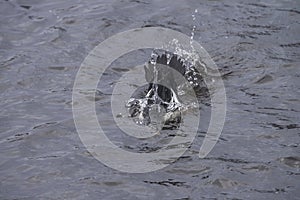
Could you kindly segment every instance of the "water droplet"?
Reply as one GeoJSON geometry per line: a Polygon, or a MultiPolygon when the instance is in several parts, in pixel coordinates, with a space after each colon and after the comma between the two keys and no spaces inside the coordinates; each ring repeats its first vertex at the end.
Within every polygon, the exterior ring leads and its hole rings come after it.
{"type": "Polygon", "coordinates": [[[171,60],[171,56],[168,52],[166,55],[167,59],[167,64],[169,64],[171,60]]]}
{"type": "Polygon", "coordinates": [[[155,65],[158,57],[158,54],[157,53],[153,51],[150,58],[150,63],[154,65],[155,65]]]}

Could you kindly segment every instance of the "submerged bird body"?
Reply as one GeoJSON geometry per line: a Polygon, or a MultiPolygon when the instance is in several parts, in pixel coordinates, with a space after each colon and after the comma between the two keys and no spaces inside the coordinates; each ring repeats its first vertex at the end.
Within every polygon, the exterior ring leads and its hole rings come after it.
{"type": "Polygon", "coordinates": [[[202,77],[197,72],[193,66],[187,67],[184,63],[181,58],[176,55],[172,55],[168,60],[168,54],[162,54],[155,59],[154,62],[147,62],[144,68],[145,70],[145,76],[146,80],[149,84],[140,88],[133,94],[131,99],[128,102],[126,106],[129,111],[129,116],[138,118],[137,123],[141,124],[146,125],[150,124],[152,120],[150,114],[153,105],[159,105],[162,107],[164,114],[161,120],[163,125],[163,129],[171,129],[178,128],[182,121],[182,117],[181,102],[178,93],[178,85],[174,71],[175,70],[181,75],[191,84],[194,89],[200,86],[199,82],[203,81],[202,77]],[[174,70],[161,70],[161,68],[157,68],[157,65],[164,65],[170,67],[174,70]],[[164,85],[159,84],[155,84],[155,82],[158,83],[164,82],[164,85]]]}

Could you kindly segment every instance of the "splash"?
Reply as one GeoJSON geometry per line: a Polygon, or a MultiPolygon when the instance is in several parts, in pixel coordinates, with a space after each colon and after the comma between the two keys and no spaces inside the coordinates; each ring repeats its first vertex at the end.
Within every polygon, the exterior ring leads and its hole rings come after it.
{"type": "Polygon", "coordinates": [[[166,128],[178,128],[182,120],[182,113],[190,108],[195,106],[196,102],[190,102],[187,104],[182,104],[181,97],[188,95],[187,87],[192,87],[199,97],[207,96],[209,92],[204,81],[203,76],[206,76],[207,68],[201,59],[194,47],[193,44],[196,28],[195,22],[196,20],[196,14],[198,12],[197,8],[192,16],[193,24],[190,39],[190,48],[185,50],[176,37],[163,48],[168,50],[160,53],[158,49],[154,49],[150,57],[149,62],[145,64],[145,75],[146,79],[149,84],[133,95],[126,105],[129,111],[129,116],[133,118],[136,123],[140,125],[146,125],[155,127],[157,129],[166,128]],[[178,71],[184,76],[187,81],[183,84],[180,84],[170,88],[167,88],[161,85],[157,84],[161,79],[174,81],[171,76],[165,75],[158,68],[158,64],[166,65],[178,71]]]}

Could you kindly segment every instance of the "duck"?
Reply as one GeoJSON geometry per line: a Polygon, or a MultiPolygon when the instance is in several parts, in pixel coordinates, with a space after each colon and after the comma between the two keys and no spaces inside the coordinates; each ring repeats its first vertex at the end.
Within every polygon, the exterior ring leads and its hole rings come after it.
{"type": "Polygon", "coordinates": [[[160,55],[154,54],[157,56],[153,59],[152,57],[144,66],[145,78],[148,84],[141,87],[136,90],[126,104],[129,113],[129,117],[135,118],[137,124],[144,125],[149,125],[155,119],[151,119],[150,113],[154,105],[159,105],[162,113],[161,119],[162,129],[178,129],[183,121],[183,117],[182,117],[184,109],[178,94],[178,88],[174,77],[175,77],[172,70],[166,71],[160,71],[155,68],[158,64],[166,65],[174,69],[187,79],[193,87],[195,89],[200,86],[199,81],[203,81],[202,77],[197,72],[196,68],[192,66],[187,67],[183,59],[177,55],[166,52],[160,55]],[[162,80],[168,87],[158,84],[154,84],[155,80],[162,80]]]}

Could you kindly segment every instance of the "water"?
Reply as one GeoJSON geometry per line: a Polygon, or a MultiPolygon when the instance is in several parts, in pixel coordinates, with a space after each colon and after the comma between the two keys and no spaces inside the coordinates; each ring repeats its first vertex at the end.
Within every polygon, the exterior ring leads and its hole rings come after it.
{"type": "MultiPolygon", "coordinates": [[[[13,0],[0,2],[0,79],[1,83],[0,148],[0,199],[217,199],[297,199],[299,195],[299,80],[299,20],[300,6],[298,1],[263,0],[256,3],[249,1],[188,1],[184,3],[180,1],[95,1],[32,1],[13,0]],[[81,63],[91,49],[105,39],[119,32],[133,28],[159,26],[170,28],[189,35],[195,25],[194,39],[202,44],[216,62],[222,75],[227,94],[227,113],[225,125],[220,140],[211,153],[204,159],[199,159],[198,152],[210,118],[209,105],[201,104],[201,117],[200,130],[192,145],[183,156],[170,166],[156,172],[144,174],[129,174],[110,169],[94,159],[84,147],[77,134],[73,121],[71,96],[74,79],[81,63]],[[192,13],[197,20],[192,20],[192,13]]],[[[96,105],[99,118],[113,141],[125,149],[137,152],[151,152],[170,139],[171,135],[162,135],[152,140],[137,141],[120,134],[109,118],[105,118],[105,113],[109,113],[110,92],[120,76],[134,65],[146,62],[152,50],[140,50],[127,55],[113,63],[104,76],[96,94],[96,105]]]]}

